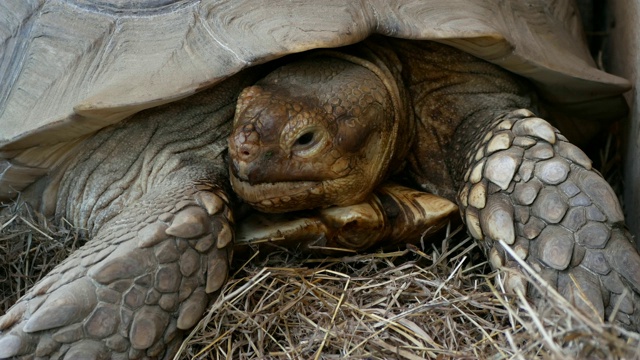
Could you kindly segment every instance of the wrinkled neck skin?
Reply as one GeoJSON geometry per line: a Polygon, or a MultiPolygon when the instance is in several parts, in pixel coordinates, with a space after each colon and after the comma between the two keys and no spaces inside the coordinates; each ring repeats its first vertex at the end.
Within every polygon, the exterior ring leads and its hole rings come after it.
{"type": "Polygon", "coordinates": [[[141,202],[153,202],[155,192],[158,199],[179,199],[183,191],[201,179],[221,184],[227,183],[226,148],[237,92],[248,83],[237,76],[219,85],[212,91],[205,91],[180,101],[141,112],[126,121],[104,129],[77,146],[62,167],[56,170],[47,178],[39,180],[29,191],[46,215],[65,218],[92,236],[106,222],[123,211],[127,206],[141,202]]]}
{"type": "Polygon", "coordinates": [[[474,136],[485,136],[480,134],[498,115],[520,108],[532,108],[532,98],[534,94],[529,83],[495,65],[448,46],[432,42],[394,41],[394,46],[403,65],[403,79],[411,100],[417,125],[416,136],[408,156],[408,169],[411,177],[422,189],[455,201],[455,195],[462,177],[464,154],[457,153],[456,149],[462,149],[465,142],[471,141],[474,136]],[[470,127],[476,131],[468,131],[470,127]]]}

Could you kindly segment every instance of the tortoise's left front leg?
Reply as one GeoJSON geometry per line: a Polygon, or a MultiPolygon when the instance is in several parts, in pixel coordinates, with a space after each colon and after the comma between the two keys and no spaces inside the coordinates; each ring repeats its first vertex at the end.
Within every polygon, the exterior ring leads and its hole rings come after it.
{"type": "MultiPolygon", "coordinates": [[[[454,171],[461,182],[458,194],[459,207],[470,234],[482,244],[493,267],[514,269],[521,272],[515,260],[507,254],[498,241],[502,240],[566,298],[590,315],[606,320],[615,308],[620,307],[614,319],[625,326],[637,330],[640,326],[640,258],[625,227],[623,214],[615,194],[609,185],[591,165],[591,161],[580,149],[570,143],[553,127],[527,110],[516,110],[485,122],[467,122],[458,129],[456,135],[456,151],[464,155],[454,171]]],[[[510,272],[504,282],[509,290],[528,289],[523,278],[510,272]]]]}
{"type": "Polygon", "coordinates": [[[199,321],[209,301],[209,296],[217,292],[226,281],[233,244],[233,220],[226,193],[218,186],[204,182],[194,184],[181,182],[172,186],[159,186],[124,208],[117,216],[105,223],[91,240],[53,270],[37,284],[0,319],[0,358],[103,359],[128,359],[169,358],[176,352],[182,339],[182,331],[190,329],[199,321]]]}

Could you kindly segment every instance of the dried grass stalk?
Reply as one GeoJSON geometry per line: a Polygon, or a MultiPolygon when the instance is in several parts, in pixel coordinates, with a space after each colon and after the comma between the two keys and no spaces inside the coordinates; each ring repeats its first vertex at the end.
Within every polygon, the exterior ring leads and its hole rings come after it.
{"type": "MultiPolygon", "coordinates": [[[[637,350],[640,346],[640,336],[615,326],[602,323],[579,312],[533,273],[528,278],[538,291],[545,294],[545,301],[536,312],[523,296],[505,295],[501,285],[501,274],[489,270],[475,243],[458,230],[442,241],[427,245],[429,251],[412,246],[400,250],[334,258],[310,258],[283,251],[256,255],[249,259],[238,259],[238,269],[204,318],[186,339],[176,359],[515,359],[580,359],[584,358],[621,359],[638,358],[637,350]]],[[[45,273],[83,242],[76,231],[65,222],[55,227],[25,207],[11,206],[0,213],[0,271],[4,311],[45,273]]]]}
{"type": "Polygon", "coordinates": [[[404,251],[351,256],[340,259],[326,259],[318,265],[318,260],[292,257],[290,253],[274,253],[261,260],[248,263],[234,276],[207,315],[184,343],[178,358],[201,359],[498,359],[512,358],[571,359],[593,358],[612,359],[635,358],[640,336],[617,327],[595,321],[583,315],[534,274],[528,278],[547,299],[538,306],[542,313],[535,311],[523,296],[505,295],[501,289],[499,272],[482,273],[486,263],[478,259],[476,246],[471,240],[460,235],[446,239],[428,255],[411,247],[404,251]],[[455,242],[458,246],[453,253],[447,249],[455,242]]]}
{"type": "Polygon", "coordinates": [[[53,224],[23,203],[16,203],[0,206],[0,314],[4,313],[20,297],[39,280],[72,252],[86,242],[79,235],[79,231],[63,219],[60,223],[53,224]]]}

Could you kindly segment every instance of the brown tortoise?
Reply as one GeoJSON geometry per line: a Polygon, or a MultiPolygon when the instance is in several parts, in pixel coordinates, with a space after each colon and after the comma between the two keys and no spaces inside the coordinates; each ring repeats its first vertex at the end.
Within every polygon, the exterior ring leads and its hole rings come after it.
{"type": "MultiPolygon", "coordinates": [[[[618,201],[584,155],[547,122],[534,116],[538,103],[585,118],[620,112],[620,96],[629,84],[595,68],[580,40],[580,25],[570,1],[385,1],[321,3],[307,0],[291,1],[51,0],[0,2],[3,51],[0,55],[0,196],[8,200],[18,194],[48,215],[68,218],[93,238],[50,273],[0,319],[0,357],[53,358],[168,358],[177,350],[182,332],[197,323],[211,297],[226,282],[234,234],[233,210],[238,206],[230,190],[225,156],[237,95],[276,65],[254,66],[290,54],[317,48],[332,48],[355,44],[375,33],[411,41],[376,38],[358,46],[299,57],[243,92],[237,115],[246,138],[231,138],[249,148],[234,168],[236,185],[281,182],[268,199],[243,195],[266,209],[285,201],[283,190],[325,178],[302,166],[284,174],[279,167],[257,169],[251,165],[257,151],[262,162],[284,154],[261,150],[285,138],[297,157],[320,155],[317,139],[336,152],[309,163],[327,166],[337,178],[365,158],[383,160],[364,165],[362,181],[347,198],[316,196],[313,207],[358,202],[393,171],[404,171],[420,187],[458,200],[470,233],[482,241],[494,266],[515,267],[496,241],[503,240],[571,300],[604,318],[618,305],[617,321],[637,330],[640,258],[628,239],[618,201]],[[314,134],[273,129],[262,134],[265,103],[275,104],[273,115],[313,114],[314,134]],[[385,157],[353,155],[376,140],[385,157]],[[381,118],[374,129],[361,128],[360,116],[381,118]],[[336,118],[334,125],[324,125],[322,118],[336,118]],[[341,96],[355,87],[364,93],[341,96]],[[276,138],[274,143],[264,141],[267,133],[276,138]]],[[[518,277],[510,278],[510,289],[524,289],[518,277]]],[[[305,129],[299,121],[291,130],[305,129]]],[[[344,190],[350,180],[336,187],[344,190]]]]}

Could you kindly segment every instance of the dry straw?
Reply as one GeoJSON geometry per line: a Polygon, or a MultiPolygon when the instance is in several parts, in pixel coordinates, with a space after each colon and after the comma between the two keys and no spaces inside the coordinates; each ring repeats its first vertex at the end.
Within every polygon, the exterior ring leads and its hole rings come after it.
{"type": "MultiPolygon", "coordinates": [[[[637,357],[640,335],[598,321],[579,312],[534,274],[528,277],[537,291],[545,294],[545,301],[534,310],[523,296],[505,295],[500,284],[500,273],[490,271],[475,244],[459,229],[420,249],[411,245],[399,250],[331,258],[302,256],[288,251],[254,253],[236,261],[236,272],[203,319],[184,342],[177,359],[542,359],[580,359],[585,358],[624,359],[637,357]]],[[[41,276],[81,243],[76,231],[65,222],[55,226],[22,207],[5,210],[0,216],[0,246],[3,311],[41,276]]]]}

